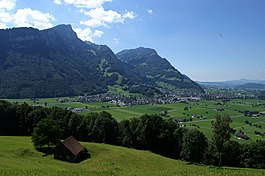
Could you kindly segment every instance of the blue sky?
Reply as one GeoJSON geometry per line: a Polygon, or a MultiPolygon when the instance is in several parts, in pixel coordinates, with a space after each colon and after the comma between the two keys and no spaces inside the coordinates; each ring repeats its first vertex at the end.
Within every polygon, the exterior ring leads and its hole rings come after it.
{"type": "Polygon", "coordinates": [[[173,66],[183,73],[195,80],[204,81],[219,81],[245,78],[246,79],[265,79],[265,0],[36,0],[0,0],[0,28],[4,28],[30,26],[40,29],[50,28],[59,24],[71,24],[73,28],[81,39],[85,40],[89,40],[99,44],[107,44],[115,53],[125,49],[136,48],[142,46],[156,49],[159,55],[168,59],[173,66]]]}

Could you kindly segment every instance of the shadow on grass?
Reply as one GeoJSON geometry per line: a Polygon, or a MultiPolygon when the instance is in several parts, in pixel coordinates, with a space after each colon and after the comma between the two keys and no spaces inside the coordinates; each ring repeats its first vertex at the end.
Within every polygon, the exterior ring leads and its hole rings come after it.
{"type": "Polygon", "coordinates": [[[219,166],[208,165],[200,163],[190,162],[186,162],[185,164],[189,165],[204,166],[208,167],[209,169],[222,170],[228,170],[235,171],[240,170],[243,168],[233,167],[223,166],[217,167],[219,166]]]}
{"type": "Polygon", "coordinates": [[[209,166],[210,169],[225,170],[230,170],[237,171],[235,170],[240,170],[243,168],[234,167],[220,166],[222,167],[214,166],[209,166]]]}
{"type": "Polygon", "coordinates": [[[55,152],[53,147],[44,147],[42,148],[36,148],[36,150],[42,153],[43,153],[43,157],[50,155],[53,155],[54,154],[54,159],[55,159],[67,162],[74,163],[79,163],[89,158],[91,158],[91,155],[85,147],[84,150],[77,156],[70,155],[66,154],[56,154],[53,152],[55,152]]]}
{"type": "Polygon", "coordinates": [[[44,147],[42,148],[36,148],[36,150],[42,153],[43,153],[43,157],[50,155],[54,154],[53,153],[53,148],[51,147],[44,147]]]}

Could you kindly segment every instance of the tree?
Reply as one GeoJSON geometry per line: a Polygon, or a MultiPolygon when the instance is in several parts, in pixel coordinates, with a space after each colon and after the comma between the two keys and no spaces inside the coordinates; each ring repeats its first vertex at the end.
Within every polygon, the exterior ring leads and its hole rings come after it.
{"type": "Polygon", "coordinates": [[[186,128],[180,128],[180,127],[176,129],[174,133],[174,135],[176,138],[177,144],[176,149],[175,149],[177,153],[176,154],[176,158],[180,158],[181,150],[182,152],[183,142],[183,137],[186,132],[187,134],[188,129],[186,128]]]}
{"type": "Polygon", "coordinates": [[[177,134],[176,132],[179,127],[178,126],[175,121],[176,120],[170,119],[167,119],[163,120],[163,128],[162,128],[158,137],[159,143],[157,150],[158,153],[164,156],[172,158],[178,158],[180,153],[179,148],[180,141],[179,140],[179,136],[175,135],[177,134]]]}
{"type": "Polygon", "coordinates": [[[130,120],[124,120],[119,123],[120,137],[120,142],[122,146],[128,147],[132,147],[133,145],[133,132],[131,128],[131,124],[130,120]]]}
{"type": "Polygon", "coordinates": [[[118,142],[119,131],[118,128],[118,122],[113,118],[111,114],[105,111],[104,111],[99,114],[99,115],[95,120],[93,128],[91,132],[92,141],[97,142],[101,142],[111,144],[117,144],[118,142]]]}
{"type": "Polygon", "coordinates": [[[215,121],[212,121],[212,125],[213,135],[212,140],[211,147],[213,147],[214,155],[219,159],[218,166],[220,167],[222,163],[222,157],[225,153],[225,147],[226,143],[230,141],[231,135],[231,134],[235,132],[235,130],[229,126],[232,121],[230,117],[231,116],[226,115],[222,116],[218,115],[216,116],[215,117],[215,121]]]}
{"type": "Polygon", "coordinates": [[[244,167],[249,167],[261,169],[265,169],[265,141],[257,141],[249,144],[245,144],[241,145],[242,150],[241,155],[241,161],[240,165],[244,167]]]}
{"type": "Polygon", "coordinates": [[[164,127],[164,122],[162,118],[158,115],[147,115],[147,114],[140,117],[140,121],[139,124],[137,128],[138,137],[139,139],[140,137],[141,149],[147,149],[156,152],[156,150],[160,144],[159,136],[161,133],[164,127]]]}
{"type": "Polygon", "coordinates": [[[89,141],[89,137],[88,135],[89,131],[89,127],[90,119],[87,118],[83,116],[76,114],[72,114],[70,120],[69,118],[68,126],[71,133],[76,139],[83,141],[89,141]]]}
{"type": "Polygon", "coordinates": [[[182,147],[181,156],[184,160],[192,162],[198,162],[198,163],[202,161],[204,153],[207,147],[207,139],[204,134],[196,129],[191,129],[186,133],[184,134],[183,138],[183,142],[182,147]]]}
{"type": "Polygon", "coordinates": [[[50,112],[48,114],[48,118],[50,118],[56,121],[56,124],[58,124],[62,133],[62,138],[66,138],[70,136],[71,134],[71,130],[69,128],[68,123],[69,125],[69,120],[71,119],[73,112],[69,111],[70,110],[65,110],[61,108],[55,107],[51,108],[48,108],[50,112]]]}
{"type": "Polygon", "coordinates": [[[235,141],[229,141],[224,144],[224,151],[225,149],[224,155],[222,160],[223,164],[224,165],[232,167],[238,167],[240,162],[241,147],[239,143],[235,141]]]}
{"type": "Polygon", "coordinates": [[[11,103],[0,100],[0,135],[19,135],[19,116],[16,111],[16,106],[12,105],[11,103]]]}
{"type": "Polygon", "coordinates": [[[43,119],[37,123],[36,127],[33,129],[32,138],[32,142],[35,148],[37,149],[41,148],[46,147],[50,148],[51,145],[57,145],[60,141],[60,131],[59,127],[54,120],[46,118],[43,119]]]}

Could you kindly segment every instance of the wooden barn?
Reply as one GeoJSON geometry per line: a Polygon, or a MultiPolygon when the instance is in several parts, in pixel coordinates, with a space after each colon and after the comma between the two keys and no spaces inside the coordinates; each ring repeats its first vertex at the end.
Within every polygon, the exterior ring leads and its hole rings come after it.
{"type": "Polygon", "coordinates": [[[53,151],[54,155],[54,158],[57,159],[72,162],[79,162],[84,159],[89,158],[86,156],[90,155],[87,153],[87,149],[80,144],[73,136],[71,136],[69,137],[55,147],[53,151]]]}

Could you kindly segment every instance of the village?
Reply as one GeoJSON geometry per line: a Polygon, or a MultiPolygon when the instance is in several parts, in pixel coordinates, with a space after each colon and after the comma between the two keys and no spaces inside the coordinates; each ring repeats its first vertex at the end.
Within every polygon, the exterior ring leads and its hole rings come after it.
{"type": "MultiPolygon", "coordinates": [[[[107,102],[112,105],[121,106],[126,106],[147,105],[164,104],[181,103],[190,102],[190,101],[194,102],[202,100],[222,100],[224,103],[232,99],[252,99],[257,98],[257,93],[255,90],[254,92],[250,90],[248,91],[227,90],[224,92],[210,92],[208,91],[204,94],[196,94],[182,93],[180,94],[175,92],[169,91],[163,91],[163,95],[155,97],[145,96],[127,96],[119,94],[105,93],[94,95],[89,95],[79,96],[72,98],[58,98],[57,101],[61,103],[72,102],[88,103],[97,102],[107,102]]],[[[88,110],[85,108],[75,108],[69,107],[69,110],[72,110],[74,112],[84,112],[88,110]]],[[[222,111],[225,110],[221,108],[216,111],[222,111]]]]}
{"type": "MultiPolygon", "coordinates": [[[[175,95],[170,95],[158,97],[141,97],[131,96],[129,97],[116,94],[105,93],[101,94],[88,96],[79,96],[74,99],[62,98],[58,98],[57,101],[61,103],[70,102],[93,103],[91,102],[107,102],[114,105],[121,106],[128,106],[143,105],[150,104],[148,105],[163,104],[169,104],[182,102],[184,103],[188,101],[199,101],[202,99],[199,97],[179,97],[175,95]]],[[[77,112],[81,110],[80,109],[76,110],[77,112]]]]}

